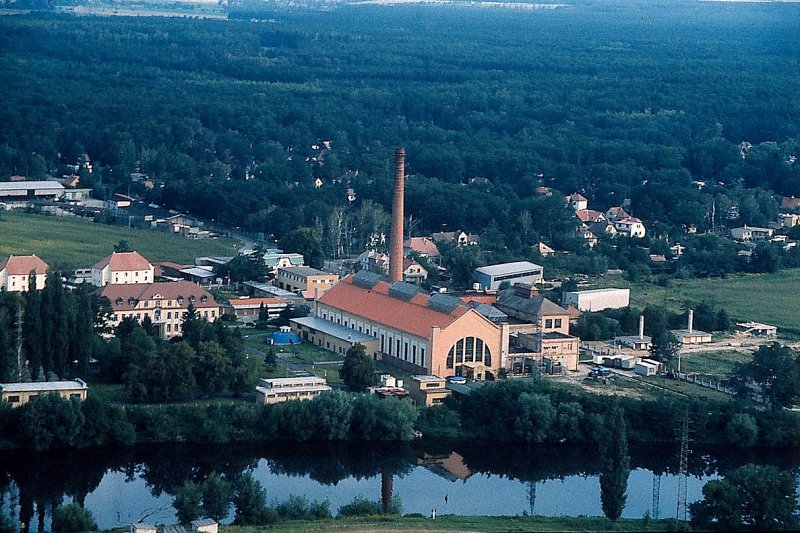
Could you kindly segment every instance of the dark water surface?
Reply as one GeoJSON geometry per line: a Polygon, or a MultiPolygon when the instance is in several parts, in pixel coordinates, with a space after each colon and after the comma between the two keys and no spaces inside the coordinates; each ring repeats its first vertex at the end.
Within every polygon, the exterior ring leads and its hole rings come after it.
{"type": "MultiPolygon", "coordinates": [[[[428,441],[403,444],[272,443],[259,445],[164,445],[130,448],[52,452],[45,455],[26,452],[3,452],[0,458],[0,502],[3,512],[31,531],[49,530],[50,512],[58,504],[79,501],[91,510],[101,529],[141,520],[153,523],[175,523],[172,494],[187,479],[201,481],[214,472],[231,479],[248,470],[263,484],[271,501],[285,501],[292,493],[313,500],[328,500],[333,513],[357,496],[377,501],[390,494],[401,502],[402,512],[428,515],[434,507],[439,514],[484,515],[520,515],[524,513],[555,516],[602,515],[596,452],[567,445],[530,446],[495,443],[445,443],[428,441]]],[[[631,468],[624,517],[642,517],[646,510],[653,516],[675,517],[678,487],[676,446],[640,446],[631,449],[631,468]]],[[[715,449],[695,449],[689,458],[688,503],[699,500],[704,482],[723,475],[726,470],[751,462],[797,470],[800,463],[799,451],[715,449]]]]}

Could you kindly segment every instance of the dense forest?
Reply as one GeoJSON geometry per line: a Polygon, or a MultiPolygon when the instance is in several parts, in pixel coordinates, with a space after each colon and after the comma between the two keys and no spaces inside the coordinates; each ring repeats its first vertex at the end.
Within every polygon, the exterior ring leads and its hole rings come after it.
{"type": "MultiPolygon", "coordinates": [[[[94,161],[95,172],[82,171],[82,183],[101,197],[115,191],[139,193],[156,203],[282,239],[299,228],[313,228],[329,256],[360,252],[369,234],[385,230],[390,202],[391,155],[395,146],[406,146],[408,169],[406,207],[414,233],[458,229],[481,233],[494,259],[530,256],[531,244],[543,239],[560,249],[580,251],[588,269],[627,265],[629,250],[585,252],[571,230],[578,224],[559,193],[582,192],[599,211],[629,201],[629,212],[645,221],[650,235],[677,237],[687,225],[705,231],[744,224],[767,225],[777,214],[775,195],[800,195],[800,166],[789,157],[800,154],[799,6],[785,4],[641,3],[576,2],[556,10],[520,10],[470,6],[361,6],[341,4],[330,11],[269,8],[269,4],[237,3],[226,20],[192,20],[150,17],[79,17],[42,12],[0,18],[0,177],[61,175],[85,153],[94,161]],[[147,173],[157,185],[151,191],[131,179],[131,172],[147,173]],[[536,193],[542,185],[557,192],[549,197],[536,193]]],[[[706,238],[690,248],[713,259],[693,268],[702,275],[737,270],[735,248],[706,238]]]]}

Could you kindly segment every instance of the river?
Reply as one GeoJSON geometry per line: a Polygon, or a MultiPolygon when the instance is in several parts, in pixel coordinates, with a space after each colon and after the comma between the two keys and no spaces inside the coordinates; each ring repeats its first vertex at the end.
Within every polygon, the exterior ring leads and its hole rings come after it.
{"type": "MultiPolygon", "coordinates": [[[[186,479],[201,481],[214,472],[230,480],[248,470],[263,484],[271,502],[285,501],[290,495],[302,495],[311,500],[328,500],[332,513],[358,496],[377,501],[390,492],[400,502],[403,513],[440,514],[493,515],[602,516],[597,460],[594,451],[565,445],[532,446],[491,443],[443,443],[427,441],[401,444],[270,443],[261,445],[155,445],[124,449],[79,450],[38,454],[27,452],[4,452],[0,458],[0,508],[26,531],[48,530],[51,510],[60,503],[79,502],[91,510],[101,530],[140,521],[165,524],[176,523],[172,502],[174,492],[186,479]]],[[[652,517],[675,517],[678,503],[677,447],[673,446],[638,446],[631,448],[631,466],[624,517],[641,518],[647,510],[652,517]]],[[[687,504],[700,499],[703,483],[745,463],[772,464],[797,471],[800,455],[797,451],[715,449],[694,449],[688,459],[687,504]]]]}

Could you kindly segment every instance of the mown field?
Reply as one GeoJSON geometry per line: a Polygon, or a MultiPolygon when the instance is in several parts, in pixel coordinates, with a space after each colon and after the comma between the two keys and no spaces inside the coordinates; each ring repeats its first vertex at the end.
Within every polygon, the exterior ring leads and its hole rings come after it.
{"type": "Polygon", "coordinates": [[[741,321],[750,320],[776,325],[781,333],[800,335],[800,317],[798,300],[800,296],[800,269],[789,269],[773,274],[754,274],[734,275],[723,278],[676,280],[667,287],[646,283],[631,284],[618,276],[603,276],[600,286],[631,287],[631,305],[641,308],[650,305],[661,306],[677,312],[686,301],[707,301],[726,309],[733,320],[741,321]]]}
{"type": "Polygon", "coordinates": [[[112,252],[115,244],[125,239],[133,248],[151,261],[170,261],[181,263],[193,264],[195,257],[207,255],[232,255],[236,253],[234,239],[220,239],[192,240],[180,236],[159,232],[98,224],[81,220],[50,216],[10,212],[0,214],[0,258],[10,255],[36,254],[49,264],[52,269],[65,270],[88,267],[112,252]]]}

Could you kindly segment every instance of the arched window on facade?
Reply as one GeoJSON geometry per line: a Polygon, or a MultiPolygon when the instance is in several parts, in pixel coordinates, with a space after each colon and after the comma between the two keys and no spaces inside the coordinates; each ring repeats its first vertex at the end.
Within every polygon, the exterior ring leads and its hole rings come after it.
{"type": "Polygon", "coordinates": [[[469,336],[458,340],[449,350],[446,360],[446,368],[452,369],[466,362],[478,362],[482,363],[486,366],[491,366],[491,351],[484,341],[480,337],[469,336]]]}

